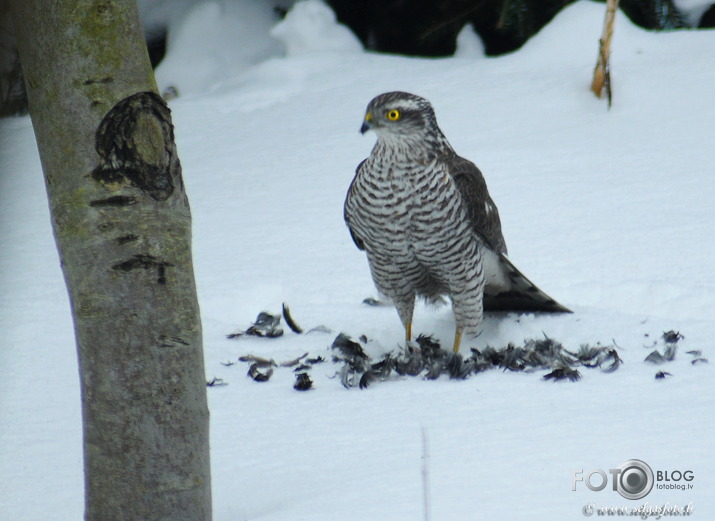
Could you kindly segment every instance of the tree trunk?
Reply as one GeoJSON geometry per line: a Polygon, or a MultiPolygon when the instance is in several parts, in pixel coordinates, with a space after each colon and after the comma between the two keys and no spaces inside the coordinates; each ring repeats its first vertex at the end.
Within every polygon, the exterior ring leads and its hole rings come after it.
{"type": "Polygon", "coordinates": [[[133,0],[10,0],[32,118],[45,177],[53,225],[72,308],[77,341],[83,406],[86,515],[87,521],[128,520],[206,521],[211,519],[208,419],[200,321],[191,257],[191,218],[174,141],[169,109],[157,93],[133,0]]]}
{"type": "Polygon", "coordinates": [[[12,25],[12,17],[9,10],[9,6],[2,0],[0,0],[0,118],[27,113],[27,101],[14,32],[12,25]]]}

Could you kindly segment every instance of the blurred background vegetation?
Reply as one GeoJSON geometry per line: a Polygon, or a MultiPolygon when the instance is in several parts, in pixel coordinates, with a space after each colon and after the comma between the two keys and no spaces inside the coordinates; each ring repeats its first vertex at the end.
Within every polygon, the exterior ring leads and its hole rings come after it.
{"type": "MultiPolygon", "coordinates": [[[[469,23],[480,36],[487,56],[496,56],[517,50],[573,0],[325,0],[334,10],[340,22],[348,26],[370,51],[429,57],[449,56],[455,52],[458,33],[469,23]]],[[[620,10],[636,24],[648,30],[674,30],[688,28],[715,28],[715,0],[663,0],[620,0],[620,10]]],[[[22,75],[8,10],[0,0],[0,117],[26,112],[26,100],[22,75]]],[[[168,22],[162,25],[154,20],[150,27],[146,24],[147,44],[152,65],[156,66],[165,55],[168,22]]],[[[140,12],[180,10],[205,0],[138,0],[140,12]]],[[[275,0],[275,9],[278,16],[283,15],[293,2],[289,0],[275,0]]],[[[594,40],[594,53],[598,44],[594,40]]]]}
{"type": "MultiPolygon", "coordinates": [[[[471,24],[482,40],[487,55],[494,56],[514,51],[520,47],[554,17],[562,9],[573,0],[329,0],[340,21],[349,26],[370,50],[411,55],[432,56],[449,56],[455,51],[457,33],[467,24],[471,24]]],[[[648,29],[667,30],[691,27],[688,20],[677,9],[673,0],[621,0],[620,9],[637,25],[648,29]]]]}

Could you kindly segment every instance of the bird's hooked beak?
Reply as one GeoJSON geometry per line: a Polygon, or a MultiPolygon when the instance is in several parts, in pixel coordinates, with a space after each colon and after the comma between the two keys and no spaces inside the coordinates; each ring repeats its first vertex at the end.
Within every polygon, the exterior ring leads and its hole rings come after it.
{"type": "Polygon", "coordinates": [[[372,113],[368,111],[365,116],[364,120],[360,129],[361,134],[365,134],[368,130],[372,129],[372,125],[373,117],[372,113]]]}

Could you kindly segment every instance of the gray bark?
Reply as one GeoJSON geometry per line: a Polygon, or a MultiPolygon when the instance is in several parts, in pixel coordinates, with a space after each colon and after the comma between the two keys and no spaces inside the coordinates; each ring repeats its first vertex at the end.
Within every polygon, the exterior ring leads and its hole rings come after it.
{"type": "Polygon", "coordinates": [[[9,7],[4,0],[0,0],[0,118],[13,115],[26,113],[27,101],[14,32],[9,7]]]}
{"type": "Polygon", "coordinates": [[[211,516],[208,419],[200,321],[191,257],[191,218],[177,157],[169,109],[157,93],[133,0],[10,0],[32,118],[46,182],[53,227],[71,303],[77,340],[83,408],[86,509],[86,520],[209,520],[211,516]]]}

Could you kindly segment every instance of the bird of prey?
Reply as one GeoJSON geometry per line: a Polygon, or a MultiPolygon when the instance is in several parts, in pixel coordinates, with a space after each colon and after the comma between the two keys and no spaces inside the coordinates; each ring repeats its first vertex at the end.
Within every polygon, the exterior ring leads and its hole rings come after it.
{"type": "Polygon", "coordinates": [[[359,249],[366,252],[372,277],[379,292],[394,304],[404,327],[407,341],[411,341],[414,304],[417,296],[440,302],[445,295],[451,300],[456,326],[453,349],[458,352],[463,335],[476,336],[485,310],[551,312],[571,312],[529,281],[508,259],[498,211],[488,192],[484,178],[475,164],[457,155],[439,128],[433,108],[425,98],[403,92],[388,92],[375,97],[368,105],[360,133],[372,130],[377,134],[377,141],[369,157],[360,163],[348,191],[344,206],[344,217],[353,240],[359,249]]]}

